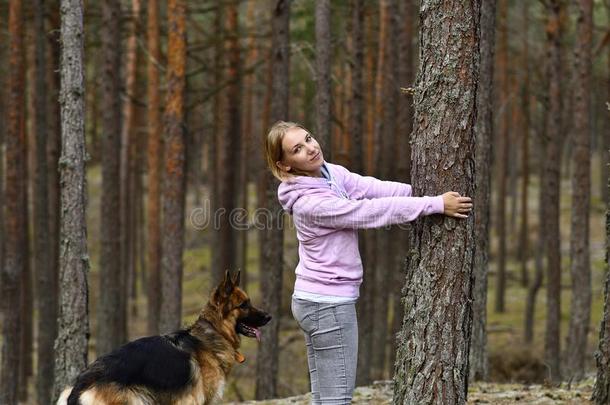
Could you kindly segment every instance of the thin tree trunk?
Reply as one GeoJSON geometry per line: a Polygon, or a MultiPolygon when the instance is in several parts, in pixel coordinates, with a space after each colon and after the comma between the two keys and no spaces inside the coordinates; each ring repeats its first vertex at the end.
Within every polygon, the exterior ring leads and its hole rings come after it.
{"type": "Polygon", "coordinates": [[[60,97],[62,124],[62,143],[60,163],[61,193],[61,222],[60,285],[58,328],[58,334],[55,344],[55,366],[54,401],[60,393],[86,367],[89,331],[87,275],[89,271],[89,259],[87,247],[86,209],[85,132],[84,112],[85,88],[84,80],[83,5],[81,0],[61,0],[61,90],[60,97]]]}
{"type": "MultiPolygon", "coordinates": [[[[416,34],[416,18],[417,10],[414,2],[399,2],[399,14],[401,22],[397,36],[399,43],[398,80],[396,84],[402,88],[411,87],[415,77],[415,59],[414,38],[416,34]]],[[[410,159],[411,153],[410,139],[413,128],[413,109],[411,95],[401,94],[398,100],[398,124],[396,146],[394,157],[396,164],[396,180],[402,182],[410,184],[411,163],[410,159]]],[[[393,276],[393,316],[391,328],[391,345],[390,360],[388,366],[389,376],[393,374],[395,365],[398,342],[396,338],[400,330],[403,317],[402,290],[402,283],[406,276],[407,255],[403,256],[397,254],[397,270],[393,276]]],[[[395,253],[401,250],[410,252],[410,228],[398,227],[402,229],[394,235],[395,253]]]]}
{"type": "Polygon", "coordinates": [[[36,0],[34,9],[35,25],[35,44],[36,48],[35,59],[35,120],[36,148],[35,219],[34,223],[35,247],[36,301],[38,314],[37,363],[36,397],[39,404],[51,403],[54,356],[53,347],[57,329],[56,320],[57,314],[56,277],[54,273],[55,267],[51,262],[49,226],[49,210],[47,154],[47,139],[49,131],[47,121],[47,91],[46,72],[47,66],[46,55],[47,51],[44,18],[45,9],[43,0],[36,0]]]}
{"type": "MultiPolygon", "coordinates": [[[[358,329],[359,335],[358,366],[356,372],[356,385],[367,385],[371,383],[372,342],[373,318],[373,302],[375,294],[374,284],[375,242],[375,230],[367,230],[360,232],[359,247],[364,268],[367,273],[367,278],[372,282],[361,284],[361,296],[357,305],[357,316],[359,325],[358,329]]],[[[363,165],[367,174],[372,174],[374,166],[372,148],[374,136],[374,123],[375,75],[374,71],[376,55],[375,48],[371,42],[365,44],[365,63],[364,72],[368,73],[365,79],[364,99],[365,107],[365,132],[363,156],[363,165]]],[[[364,3],[364,24],[365,36],[370,42],[374,34],[372,10],[364,3]]]]}
{"type": "MultiPolygon", "coordinates": [[[[466,402],[468,379],[468,359],[472,321],[472,299],[474,244],[474,219],[458,220],[437,215],[423,218],[414,223],[414,236],[405,287],[405,316],[399,338],[394,385],[394,404],[462,404],[466,402]]],[[[448,190],[459,190],[463,195],[473,196],[475,180],[472,165],[475,147],[476,95],[479,71],[479,22],[480,2],[455,2],[449,7],[438,2],[423,0],[420,5],[421,31],[420,67],[415,94],[415,124],[412,143],[412,171],[414,195],[437,195],[448,190]],[[446,81],[444,77],[456,77],[455,81],[446,81]]]]}
{"type": "Polygon", "coordinates": [[[562,30],[561,26],[562,0],[551,0],[547,5],[547,25],[546,29],[548,45],[548,103],[549,107],[546,140],[546,155],[544,161],[544,175],[541,192],[545,195],[545,249],[547,261],[547,307],[545,345],[545,360],[550,370],[550,380],[559,381],[561,377],[560,366],[560,297],[561,267],[559,213],[559,192],[562,136],[561,132],[562,98],[561,84],[562,78],[562,59],[561,50],[562,30]]]}
{"type": "Polygon", "coordinates": [[[219,245],[219,270],[235,269],[237,264],[236,253],[236,230],[231,221],[237,203],[239,166],[241,163],[239,157],[242,146],[240,142],[241,123],[240,92],[240,74],[241,70],[238,31],[238,3],[234,0],[230,0],[225,7],[225,27],[227,35],[225,45],[227,60],[226,79],[228,84],[223,105],[226,121],[222,130],[223,136],[219,138],[221,149],[218,177],[219,183],[219,227],[218,231],[219,245]]]}
{"type": "Polygon", "coordinates": [[[490,0],[481,2],[481,18],[480,67],[479,86],[477,92],[477,118],[475,127],[476,137],[475,164],[477,185],[474,197],[474,207],[476,247],[474,257],[473,317],[472,342],[470,349],[470,381],[485,381],[488,377],[489,371],[486,328],[487,314],[487,287],[488,283],[490,220],[491,190],[492,147],[493,139],[493,102],[494,88],[493,84],[496,10],[496,0],[490,0]]]}
{"type": "Polygon", "coordinates": [[[101,97],[103,118],[102,123],[102,181],[101,228],[100,283],[99,304],[97,310],[98,314],[98,330],[96,344],[97,356],[107,353],[126,341],[125,319],[123,314],[126,310],[122,300],[124,289],[121,264],[120,177],[121,122],[120,89],[120,71],[121,52],[120,19],[121,13],[119,0],[104,0],[102,4],[102,26],[101,30],[103,62],[102,96],[101,97]]]}
{"type": "Polygon", "coordinates": [[[508,0],[500,0],[499,7],[500,16],[499,33],[498,68],[501,78],[501,91],[500,96],[502,112],[502,119],[501,123],[498,148],[499,152],[498,165],[498,183],[496,217],[496,228],[499,241],[497,265],[498,269],[495,293],[495,304],[494,308],[496,313],[501,313],[505,311],[506,269],[506,194],[508,163],[509,136],[508,134],[510,122],[508,60],[508,0]]]}
{"type": "Polygon", "coordinates": [[[522,183],[520,215],[521,222],[519,232],[518,256],[521,266],[522,277],[526,287],[529,285],[528,263],[529,255],[529,238],[528,234],[529,228],[528,222],[529,218],[528,207],[528,191],[530,171],[529,166],[530,99],[529,51],[529,2],[524,2],[521,4],[523,25],[522,29],[523,43],[523,53],[522,58],[523,80],[521,96],[521,100],[523,120],[521,145],[522,153],[522,183]]]}
{"type": "MultiPolygon", "coordinates": [[[[283,263],[283,230],[281,218],[283,212],[277,198],[277,180],[267,171],[265,175],[265,206],[269,214],[269,226],[261,232],[262,237],[261,252],[261,268],[266,270],[260,273],[261,281],[261,295],[263,299],[262,306],[271,313],[276,314],[273,319],[262,331],[265,344],[258,347],[256,390],[256,399],[268,399],[277,396],[279,356],[279,334],[280,324],[283,263]]],[[[290,33],[289,29],[291,0],[277,0],[273,6],[271,57],[272,78],[270,121],[274,122],[287,119],[290,110],[289,105],[290,33]]]]}
{"type": "Polygon", "coordinates": [[[121,248],[120,252],[121,268],[121,283],[123,290],[120,296],[121,301],[120,308],[126,308],[120,312],[120,323],[127,337],[127,311],[132,281],[135,270],[135,261],[134,250],[136,238],[136,230],[134,226],[135,190],[134,186],[136,173],[135,158],[137,143],[136,108],[135,102],[136,96],[136,82],[138,58],[137,45],[137,39],[139,32],[140,0],[131,0],[131,9],[129,15],[128,35],[125,53],[125,73],[124,88],[125,94],[122,107],[123,113],[122,118],[120,160],[120,212],[121,248]]]}
{"type": "Polygon", "coordinates": [[[158,66],[160,59],[159,17],[159,7],[158,0],[148,0],[147,9],[147,31],[148,51],[149,55],[147,65],[147,97],[148,103],[147,118],[148,142],[147,149],[148,171],[147,218],[147,267],[148,271],[147,306],[147,330],[150,335],[159,333],[160,295],[161,284],[160,277],[160,229],[161,223],[160,210],[161,198],[160,194],[161,180],[161,159],[163,152],[161,137],[160,104],[160,80],[158,66]]]}
{"type": "Polygon", "coordinates": [[[186,187],[185,164],[184,99],[186,58],[185,3],[181,0],[169,0],[167,13],[169,30],[168,35],[167,93],[164,117],[165,125],[165,155],[163,185],[163,220],[161,244],[163,255],[161,261],[161,303],[159,331],[165,333],[176,329],[181,325],[182,295],[182,277],[183,271],[182,260],[184,245],[184,224],[186,187]]]}
{"type": "Polygon", "coordinates": [[[316,67],[315,71],[316,83],[316,129],[315,136],[324,151],[325,159],[332,162],[331,131],[331,55],[332,50],[331,37],[331,5],[330,0],[317,0],[315,3],[315,42],[316,54],[315,61],[316,67]]]}
{"type": "Polygon", "coordinates": [[[24,77],[23,16],[22,1],[13,0],[9,2],[8,87],[7,102],[6,161],[11,163],[6,165],[5,202],[5,256],[0,275],[3,319],[2,326],[2,353],[0,367],[0,403],[10,405],[17,404],[20,363],[19,351],[22,326],[20,296],[23,275],[26,269],[26,212],[23,208],[26,183],[24,176],[26,161],[26,152],[22,118],[24,106],[24,77]]]}
{"type": "Polygon", "coordinates": [[[572,186],[572,216],[570,240],[572,298],[570,308],[571,313],[567,343],[566,376],[577,381],[584,377],[587,354],[587,338],[589,329],[591,306],[591,276],[589,242],[590,234],[589,230],[591,181],[590,174],[590,123],[591,71],[592,67],[591,58],[593,19],[593,7],[592,0],[578,0],[577,40],[574,49],[575,74],[574,129],[572,157],[573,161],[572,186]]]}

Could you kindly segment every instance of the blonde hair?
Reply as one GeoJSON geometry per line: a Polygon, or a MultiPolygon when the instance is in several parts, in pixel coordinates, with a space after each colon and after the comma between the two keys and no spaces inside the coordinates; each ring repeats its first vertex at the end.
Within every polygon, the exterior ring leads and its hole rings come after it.
{"type": "Polygon", "coordinates": [[[286,121],[278,121],[270,128],[265,141],[265,156],[268,168],[274,176],[281,181],[298,174],[300,174],[292,171],[288,172],[282,170],[277,166],[276,162],[281,161],[283,154],[282,143],[285,135],[290,129],[299,128],[306,130],[303,126],[297,123],[286,121]]]}

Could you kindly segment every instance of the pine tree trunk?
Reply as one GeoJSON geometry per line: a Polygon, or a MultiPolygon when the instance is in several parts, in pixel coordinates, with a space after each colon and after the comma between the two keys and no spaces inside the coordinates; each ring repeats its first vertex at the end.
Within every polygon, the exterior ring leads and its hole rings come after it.
{"type": "Polygon", "coordinates": [[[36,385],[37,399],[39,404],[51,403],[54,358],[53,347],[57,329],[56,319],[57,315],[56,286],[55,266],[50,262],[49,207],[47,168],[47,140],[49,131],[47,121],[47,90],[46,73],[47,67],[46,52],[47,48],[44,19],[44,4],[43,0],[37,0],[34,8],[35,26],[35,117],[36,151],[35,210],[34,232],[35,238],[34,242],[36,283],[35,287],[36,305],[38,314],[37,361],[37,376],[36,385]]]}
{"type": "Polygon", "coordinates": [[[508,132],[510,123],[508,60],[508,0],[500,0],[499,7],[499,24],[498,69],[501,80],[500,104],[502,117],[498,145],[498,182],[496,216],[496,227],[498,238],[497,280],[495,291],[495,301],[494,308],[496,313],[501,313],[505,311],[506,271],[506,197],[508,162],[509,137],[508,132]]]}
{"type": "Polygon", "coordinates": [[[167,9],[168,23],[168,46],[167,93],[164,117],[165,127],[165,155],[163,185],[163,219],[161,243],[163,255],[161,262],[161,303],[159,331],[163,333],[178,329],[181,323],[182,297],[182,278],[183,270],[182,261],[184,245],[184,224],[186,187],[185,160],[184,109],[183,103],[184,99],[186,58],[185,3],[181,0],[169,0],[167,9]]]}
{"type": "Polygon", "coordinates": [[[219,243],[219,267],[223,272],[227,269],[236,269],[237,261],[236,230],[231,220],[237,204],[239,167],[241,163],[239,158],[242,146],[240,142],[241,122],[241,108],[240,104],[241,96],[240,80],[241,68],[239,44],[238,11],[238,5],[236,0],[231,0],[225,4],[225,27],[227,35],[225,39],[225,51],[227,68],[226,75],[227,87],[223,105],[226,121],[221,130],[223,135],[219,139],[221,150],[218,176],[219,184],[219,227],[218,231],[219,243]]]}
{"type": "MultiPolygon", "coordinates": [[[[399,20],[402,22],[398,24],[399,32],[397,36],[399,43],[398,54],[398,78],[397,85],[402,88],[411,87],[415,78],[414,38],[416,29],[415,24],[417,10],[414,2],[399,2],[399,20]]],[[[411,163],[410,159],[411,153],[410,139],[413,126],[413,109],[411,95],[402,93],[397,101],[398,109],[398,118],[396,136],[396,152],[394,156],[396,163],[396,180],[402,182],[410,184],[411,163]]],[[[396,270],[393,275],[392,301],[393,309],[393,315],[391,327],[391,348],[388,366],[389,376],[393,375],[398,343],[396,337],[400,330],[403,316],[402,293],[402,284],[406,275],[407,254],[402,255],[398,254],[396,260],[396,270]]],[[[394,252],[404,251],[409,253],[410,247],[411,228],[401,226],[399,231],[393,236],[394,252]]]]}
{"type": "MultiPolygon", "coordinates": [[[[261,248],[261,269],[266,269],[260,272],[262,307],[270,313],[274,314],[274,318],[262,331],[264,344],[258,346],[256,389],[256,400],[274,398],[277,394],[279,355],[279,333],[281,313],[281,301],[283,262],[283,228],[281,218],[283,212],[277,198],[277,181],[268,171],[264,174],[265,188],[265,207],[270,216],[267,227],[261,232],[262,239],[261,248]]],[[[290,42],[289,29],[291,0],[279,0],[274,3],[272,19],[271,72],[272,77],[270,122],[286,119],[289,113],[289,90],[290,42]]]]}
{"type": "Polygon", "coordinates": [[[147,64],[147,76],[148,80],[147,87],[147,119],[148,143],[147,147],[148,173],[147,218],[147,268],[148,272],[147,299],[147,332],[152,335],[158,333],[160,309],[160,289],[161,284],[160,265],[160,232],[161,220],[160,213],[161,197],[160,193],[161,183],[161,159],[163,155],[161,139],[160,104],[160,79],[158,65],[160,61],[159,14],[158,0],[148,0],[147,7],[147,36],[149,57],[147,64]]]}
{"type": "Polygon", "coordinates": [[[490,216],[491,194],[491,173],[493,130],[493,87],[496,0],[490,0],[481,2],[481,20],[480,65],[479,86],[477,92],[477,117],[475,129],[476,135],[475,165],[477,186],[474,197],[474,209],[476,246],[474,258],[473,316],[472,341],[470,352],[470,381],[487,380],[489,371],[486,327],[487,313],[487,294],[489,259],[490,216]]]}
{"type": "Polygon", "coordinates": [[[119,0],[104,0],[102,4],[102,26],[101,30],[103,62],[102,85],[102,190],[101,213],[101,239],[99,305],[97,309],[98,325],[96,348],[98,356],[107,353],[116,348],[126,340],[125,326],[123,313],[127,310],[122,305],[123,288],[121,263],[120,178],[121,121],[120,94],[121,28],[120,19],[121,13],[119,0]]]}
{"type": "Polygon", "coordinates": [[[578,0],[577,5],[578,10],[577,31],[577,39],[574,48],[575,75],[574,134],[572,138],[573,142],[572,203],[571,207],[572,217],[570,239],[571,273],[572,296],[570,308],[570,320],[567,345],[566,377],[578,381],[584,377],[585,360],[587,356],[587,338],[589,329],[591,306],[591,276],[589,244],[589,213],[591,188],[590,169],[590,134],[591,61],[593,10],[592,0],[578,0]]]}
{"type": "Polygon", "coordinates": [[[530,283],[529,279],[528,264],[530,245],[528,233],[529,229],[528,190],[530,173],[529,162],[530,114],[530,87],[529,64],[529,2],[523,2],[522,6],[523,34],[523,53],[522,58],[523,80],[521,96],[522,113],[523,117],[522,136],[522,183],[520,217],[521,220],[519,232],[518,256],[521,266],[521,272],[526,281],[526,288],[530,283]]]}
{"type": "Polygon", "coordinates": [[[562,27],[561,16],[563,4],[563,0],[551,0],[547,5],[547,26],[546,30],[548,45],[548,100],[549,109],[547,117],[546,154],[544,161],[544,175],[541,191],[545,197],[544,205],[545,209],[544,221],[545,225],[545,250],[547,262],[547,305],[545,347],[545,360],[550,370],[550,377],[553,382],[561,379],[560,366],[560,307],[561,257],[560,253],[559,202],[560,173],[562,136],[561,132],[562,100],[561,82],[562,78],[562,58],[561,53],[562,27]]]}
{"type": "Polygon", "coordinates": [[[23,16],[22,1],[14,0],[8,4],[9,21],[8,28],[9,37],[8,52],[8,82],[6,132],[6,162],[10,162],[6,167],[5,196],[5,260],[1,268],[0,279],[3,318],[2,323],[2,353],[0,367],[0,403],[10,405],[16,404],[20,365],[20,342],[22,326],[20,296],[23,275],[26,269],[26,221],[23,198],[25,193],[26,181],[24,175],[26,168],[26,149],[22,117],[24,113],[24,77],[23,16]]]}
{"type": "Polygon", "coordinates": [[[78,0],[61,0],[61,86],[60,99],[62,123],[62,144],[60,161],[61,195],[60,268],[58,334],[55,344],[55,366],[54,401],[63,389],[73,382],[78,373],[84,369],[87,363],[88,338],[89,334],[87,275],[90,267],[87,246],[86,211],[85,130],[85,116],[84,105],[85,95],[83,50],[84,46],[83,17],[83,3],[78,0]]]}
{"type": "MultiPolygon", "coordinates": [[[[405,316],[399,336],[393,400],[395,404],[465,404],[468,381],[468,359],[472,321],[472,299],[474,244],[474,219],[458,220],[437,215],[423,218],[414,223],[414,236],[405,286],[405,316]]],[[[464,195],[474,196],[474,163],[476,99],[479,69],[479,20],[480,2],[455,2],[450,5],[423,0],[420,6],[421,34],[420,67],[415,94],[415,120],[412,144],[412,171],[414,195],[437,195],[448,190],[455,190],[464,195]]]]}
{"type": "Polygon", "coordinates": [[[331,40],[331,5],[330,0],[317,0],[315,3],[315,41],[316,55],[315,59],[316,105],[316,126],[314,135],[324,151],[324,156],[326,161],[332,161],[331,130],[331,56],[332,49],[331,40]]]}
{"type": "MultiPolygon", "coordinates": [[[[610,273],[609,269],[610,257],[610,204],[606,202],[605,224],[606,238],[605,267],[606,276],[605,280],[604,297],[604,307],[601,322],[598,349],[595,353],[597,372],[596,380],[593,391],[592,399],[596,404],[601,405],[610,403],[610,303],[609,299],[610,289],[610,273]]],[[[605,180],[608,188],[610,191],[610,176],[606,176],[605,180]]]]}
{"type": "Polygon", "coordinates": [[[134,251],[136,236],[136,230],[134,226],[135,206],[135,165],[136,161],[135,157],[137,145],[136,107],[135,103],[136,97],[136,80],[138,59],[137,50],[137,40],[139,33],[140,0],[131,0],[131,8],[127,25],[128,37],[126,42],[125,59],[125,69],[124,87],[125,95],[122,107],[122,117],[120,163],[120,194],[121,248],[120,252],[121,268],[121,284],[123,288],[120,296],[121,302],[120,307],[126,309],[120,312],[120,323],[127,337],[127,312],[131,287],[131,281],[135,272],[135,260],[134,251]]]}

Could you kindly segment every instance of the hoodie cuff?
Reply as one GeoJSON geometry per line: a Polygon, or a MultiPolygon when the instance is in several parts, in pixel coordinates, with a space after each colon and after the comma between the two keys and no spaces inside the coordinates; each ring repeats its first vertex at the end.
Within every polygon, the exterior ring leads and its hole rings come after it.
{"type": "Polygon", "coordinates": [[[430,215],[433,214],[443,214],[444,212],[444,203],[442,195],[438,195],[440,196],[433,197],[429,197],[431,201],[426,214],[430,215]]]}

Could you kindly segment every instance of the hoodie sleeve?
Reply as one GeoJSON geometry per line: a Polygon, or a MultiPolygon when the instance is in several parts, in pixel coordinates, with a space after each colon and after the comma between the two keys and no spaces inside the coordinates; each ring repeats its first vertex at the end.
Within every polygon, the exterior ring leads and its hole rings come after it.
{"type": "Polygon", "coordinates": [[[412,189],[411,185],[403,183],[391,181],[383,181],[370,176],[363,176],[351,172],[341,166],[337,166],[343,177],[343,184],[349,196],[355,199],[368,199],[386,197],[408,197],[412,195],[412,189]]]}
{"type": "Polygon", "coordinates": [[[430,197],[383,197],[372,199],[353,200],[329,196],[321,198],[303,197],[295,205],[294,209],[299,215],[298,220],[310,222],[319,227],[338,229],[359,229],[374,228],[413,221],[421,216],[443,213],[444,207],[442,196],[430,197]]]}

